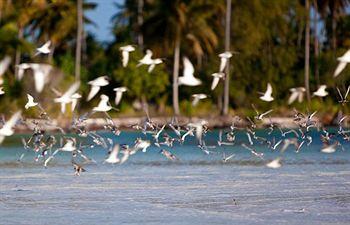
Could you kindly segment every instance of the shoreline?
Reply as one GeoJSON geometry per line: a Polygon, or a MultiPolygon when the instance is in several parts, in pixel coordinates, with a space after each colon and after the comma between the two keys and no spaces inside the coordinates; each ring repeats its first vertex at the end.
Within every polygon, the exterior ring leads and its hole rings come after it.
{"type": "MultiPolygon", "coordinates": [[[[245,118],[237,119],[237,116],[224,116],[202,117],[192,117],[180,116],[175,118],[177,118],[179,125],[183,126],[189,123],[194,123],[202,121],[207,121],[207,126],[212,129],[213,128],[226,128],[230,127],[234,123],[235,127],[243,128],[249,125],[249,121],[245,118]]],[[[53,119],[53,123],[51,125],[47,125],[46,120],[40,119],[34,119],[28,118],[26,124],[32,124],[31,126],[25,125],[18,125],[15,129],[17,133],[22,133],[31,132],[34,128],[34,121],[40,125],[44,125],[45,130],[51,131],[60,130],[56,127],[61,127],[64,131],[69,132],[71,131],[71,120],[65,119],[67,120],[61,119],[59,120],[53,119]]],[[[258,128],[264,128],[269,127],[271,123],[279,126],[282,128],[296,128],[297,124],[293,121],[293,117],[270,117],[268,118],[264,118],[256,124],[258,128]]],[[[122,130],[132,130],[132,126],[136,124],[141,124],[148,118],[144,116],[142,117],[126,117],[112,118],[115,125],[122,130]]],[[[103,130],[106,123],[105,118],[88,118],[84,123],[88,130],[103,130]]],[[[171,122],[173,117],[160,116],[152,117],[152,121],[160,126],[162,126],[167,123],[171,122]]],[[[316,117],[312,120],[323,126],[331,126],[336,124],[330,122],[334,120],[325,120],[321,118],[316,117]]]]}

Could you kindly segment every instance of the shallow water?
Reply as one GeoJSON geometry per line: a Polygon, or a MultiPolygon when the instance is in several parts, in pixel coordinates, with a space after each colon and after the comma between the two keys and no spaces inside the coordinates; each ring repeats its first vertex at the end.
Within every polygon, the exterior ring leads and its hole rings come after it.
{"type": "MultiPolygon", "coordinates": [[[[272,152],[261,146],[256,149],[265,153],[264,160],[254,157],[246,150],[238,146],[221,147],[227,154],[236,153],[235,157],[225,164],[221,160],[222,154],[206,155],[197,148],[195,139],[191,139],[183,146],[177,146],[170,150],[180,158],[179,162],[168,162],[156,148],[151,148],[145,153],[138,153],[123,165],[109,165],[101,163],[106,155],[106,150],[95,149],[85,152],[99,164],[86,165],[86,172],[79,177],[74,176],[69,153],[59,153],[47,170],[43,168],[42,163],[33,163],[34,154],[27,154],[21,164],[16,159],[25,151],[22,147],[11,143],[18,143],[18,136],[6,141],[0,150],[0,224],[180,224],[350,224],[350,176],[349,145],[344,145],[345,151],[339,149],[336,153],[328,155],[319,152],[321,146],[317,133],[313,133],[314,143],[308,147],[304,147],[300,153],[295,153],[290,147],[283,156],[276,152],[272,152]],[[283,157],[283,166],[276,170],[265,167],[265,163],[278,156],[283,157]]],[[[140,133],[125,132],[114,140],[119,143],[131,143],[140,133]]],[[[214,145],[218,132],[214,132],[206,137],[207,145],[214,145]]],[[[238,136],[239,140],[245,141],[243,134],[238,136]]],[[[267,135],[262,130],[259,135],[267,135]]]]}

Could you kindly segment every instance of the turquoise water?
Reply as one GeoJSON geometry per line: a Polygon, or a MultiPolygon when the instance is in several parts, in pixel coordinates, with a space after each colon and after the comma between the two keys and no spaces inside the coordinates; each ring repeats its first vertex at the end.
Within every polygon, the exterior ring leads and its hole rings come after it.
{"type": "MultiPolygon", "coordinates": [[[[176,162],[170,162],[160,154],[158,148],[152,147],[145,153],[139,152],[122,165],[108,165],[102,163],[107,153],[106,149],[97,148],[86,151],[87,155],[95,160],[97,164],[85,165],[86,171],[80,177],[74,176],[69,153],[59,153],[46,170],[40,162],[33,162],[34,154],[27,154],[21,163],[16,160],[25,150],[16,143],[21,143],[18,135],[6,140],[0,151],[0,212],[1,224],[183,224],[336,224],[350,224],[350,176],[349,145],[344,143],[345,152],[339,148],[333,155],[320,153],[321,144],[318,132],[312,132],[314,142],[309,147],[305,145],[299,153],[294,153],[292,146],[282,155],[278,152],[272,152],[265,147],[256,147],[257,151],[264,152],[264,159],[256,158],[248,151],[238,145],[221,147],[214,150],[217,154],[206,155],[198,148],[195,138],[189,139],[183,146],[177,145],[172,149],[163,147],[176,155],[180,160],[176,162]],[[282,157],[282,167],[274,170],[266,167],[265,164],[278,156],[282,157]],[[235,157],[226,163],[222,162],[222,150],[229,154],[234,153],[235,157]]],[[[137,136],[145,138],[142,134],[133,132],[123,132],[120,137],[113,138],[116,143],[131,144],[137,136]]],[[[207,146],[216,144],[218,132],[214,131],[205,137],[207,146]]],[[[236,138],[237,142],[246,142],[244,133],[239,133],[236,138]]],[[[267,136],[266,131],[260,130],[258,136],[267,136]]],[[[102,135],[112,137],[109,133],[102,133],[102,135]]]]}

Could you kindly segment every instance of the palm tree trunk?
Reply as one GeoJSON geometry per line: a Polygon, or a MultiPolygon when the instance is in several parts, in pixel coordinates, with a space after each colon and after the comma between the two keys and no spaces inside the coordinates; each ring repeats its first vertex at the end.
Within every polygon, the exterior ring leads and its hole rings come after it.
{"type": "Polygon", "coordinates": [[[175,41],[174,58],[173,78],[173,106],[175,116],[180,114],[179,106],[178,81],[179,70],[180,54],[180,34],[178,34],[175,41]]]}
{"type": "Polygon", "coordinates": [[[335,6],[332,13],[332,38],[331,43],[334,56],[335,59],[336,55],[337,41],[336,34],[336,29],[337,25],[336,16],[336,11],[335,6]]]}
{"type": "Polygon", "coordinates": [[[319,55],[319,44],[317,32],[318,32],[318,13],[317,15],[318,9],[317,0],[313,0],[314,10],[313,24],[314,26],[314,63],[315,77],[317,85],[318,88],[320,86],[319,69],[318,65],[319,55]]]}
{"type": "Polygon", "coordinates": [[[77,33],[76,48],[76,52],[75,57],[76,55],[75,62],[75,79],[76,81],[80,81],[81,59],[81,54],[82,40],[83,22],[83,17],[82,0],[77,0],[77,18],[78,24],[77,33]]]}
{"type": "Polygon", "coordinates": [[[142,51],[143,49],[144,41],[142,32],[141,31],[141,27],[143,23],[143,12],[144,0],[138,0],[138,14],[137,18],[138,30],[138,34],[137,38],[138,40],[138,44],[141,49],[142,51]]]}
{"type": "MultiPolygon", "coordinates": [[[[231,25],[230,27],[231,17],[231,0],[227,0],[226,3],[226,13],[225,32],[225,51],[229,51],[230,49],[230,33],[231,25]]],[[[230,78],[229,69],[230,65],[229,60],[228,60],[225,72],[226,73],[225,77],[224,92],[224,103],[222,113],[222,115],[226,115],[228,114],[229,106],[229,90],[230,78]]]]}
{"type": "MultiPolygon", "coordinates": [[[[15,57],[15,65],[19,65],[21,60],[21,52],[19,48],[17,46],[15,57]]],[[[22,39],[23,37],[24,29],[21,27],[19,27],[18,34],[18,39],[22,39]]],[[[19,68],[15,67],[15,77],[18,78],[18,69],[19,68]]]]}
{"type": "Polygon", "coordinates": [[[306,19],[305,38],[305,72],[304,77],[305,81],[305,85],[307,100],[309,104],[311,100],[310,94],[309,81],[309,69],[310,45],[310,19],[309,21],[310,13],[309,0],[305,0],[306,14],[306,19]]]}

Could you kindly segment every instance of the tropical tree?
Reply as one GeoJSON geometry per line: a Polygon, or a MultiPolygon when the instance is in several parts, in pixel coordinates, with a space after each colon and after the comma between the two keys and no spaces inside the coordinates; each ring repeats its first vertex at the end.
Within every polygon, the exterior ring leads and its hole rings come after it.
{"type": "Polygon", "coordinates": [[[180,59],[181,49],[188,55],[196,57],[200,65],[200,63],[205,53],[209,54],[213,53],[218,44],[218,36],[210,25],[212,22],[211,20],[217,17],[222,11],[222,5],[215,1],[193,0],[156,0],[151,4],[152,6],[148,13],[143,26],[143,30],[146,37],[153,37],[145,40],[145,44],[149,46],[156,52],[160,53],[173,52],[173,108],[176,115],[180,113],[179,105],[178,80],[180,64],[180,59]]]}

